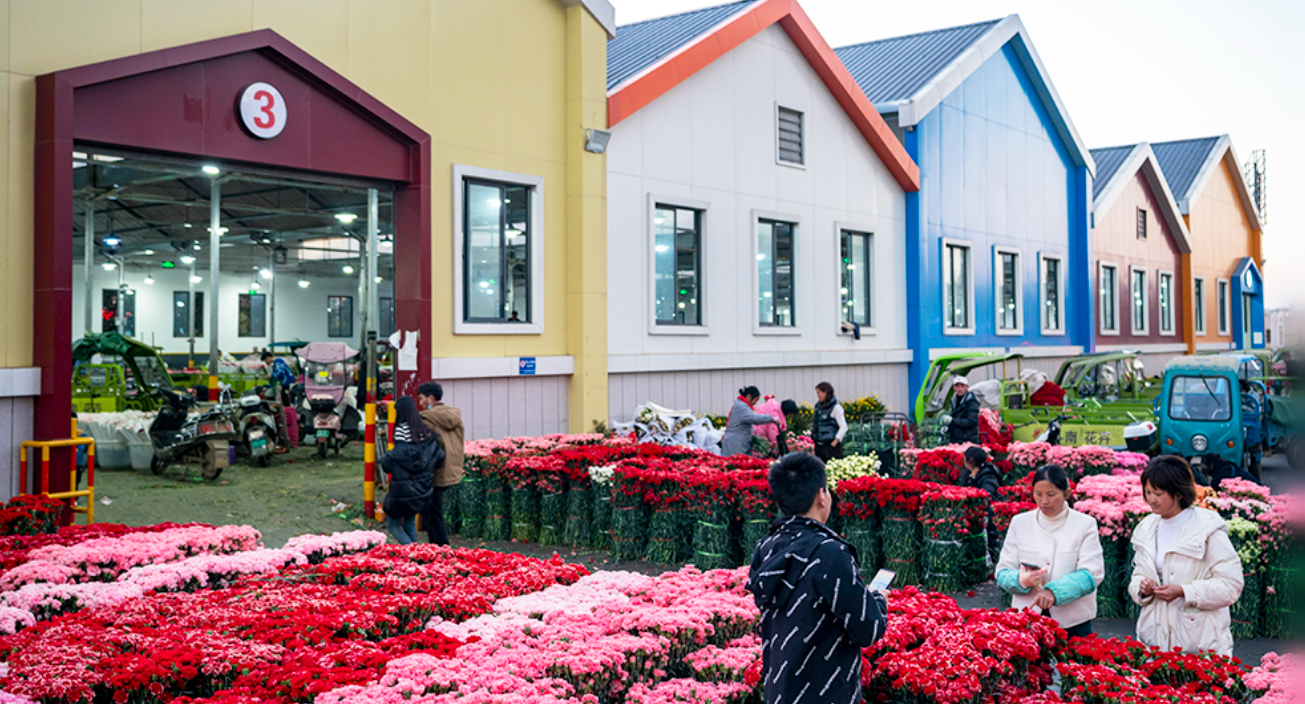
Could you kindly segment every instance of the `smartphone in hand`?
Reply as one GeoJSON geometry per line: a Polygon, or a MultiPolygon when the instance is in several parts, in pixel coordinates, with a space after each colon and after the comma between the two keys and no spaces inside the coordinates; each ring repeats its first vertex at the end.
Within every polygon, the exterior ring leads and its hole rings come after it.
{"type": "Polygon", "coordinates": [[[896,572],[884,569],[880,569],[867,587],[873,591],[886,591],[895,577],[896,572]]]}

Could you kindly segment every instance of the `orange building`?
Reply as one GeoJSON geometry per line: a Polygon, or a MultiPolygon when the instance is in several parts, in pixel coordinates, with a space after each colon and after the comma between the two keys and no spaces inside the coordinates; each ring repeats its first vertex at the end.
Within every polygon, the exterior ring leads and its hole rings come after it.
{"type": "Polygon", "coordinates": [[[1184,335],[1189,353],[1204,350],[1261,348],[1265,346],[1261,236],[1262,227],[1255,203],[1241,175],[1240,164],[1228,135],[1151,144],[1186,224],[1192,241],[1191,253],[1182,255],[1184,294],[1193,304],[1184,308],[1184,335]]]}

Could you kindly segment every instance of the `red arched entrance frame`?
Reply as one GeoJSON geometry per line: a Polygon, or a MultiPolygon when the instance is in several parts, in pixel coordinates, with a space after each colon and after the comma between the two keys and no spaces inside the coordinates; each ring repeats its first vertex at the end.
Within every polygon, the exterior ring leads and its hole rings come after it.
{"type": "MultiPolygon", "coordinates": [[[[409,395],[430,375],[431,317],[431,163],[429,135],[328,67],[271,30],[262,30],[60,71],[37,77],[34,222],[34,314],[33,363],[41,368],[41,391],[35,405],[35,440],[68,436],[71,404],[72,290],[73,278],[73,141],[158,154],[200,158],[227,165],[259,165],[342,176],[395,182],[395,248],[405,256],[395,258],[395,325],[398,330],[420,331],[418,371],[397,374],[396,392],[409,395]],[[259,80],[276,86],[286,101],[287,119],[283,133],[270,140],[255,139],[241,128],[236,111],[240,89],[259,80]]],[[[68,476],[60,471],[52,476],[52,491],[67,490],[68,476]]]]}

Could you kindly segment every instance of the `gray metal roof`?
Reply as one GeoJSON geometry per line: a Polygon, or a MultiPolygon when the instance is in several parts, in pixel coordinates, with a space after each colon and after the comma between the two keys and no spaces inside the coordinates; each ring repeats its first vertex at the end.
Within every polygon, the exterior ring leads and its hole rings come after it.
{"type": "Polygon", "coordinates": [[[1221,137],[1209,137],[1196,139],[1157,143],[1151,145],[1175,199],[1183,202],[1192,196],[1188,192],[1202,167],[1210,157],[1212,149],[1219,143],[1221,137]]]}
{"type": "Polygon", "coordinates": [[[834,50],[873,105],[907,100],[925,86],[956,58],[1001,20],[990,21],[842,47],[834,50]]]}
{"type": "Polygon", "coordinates": [[[611,89],[682,48],[712,28],[753,4],[755,0],[742,1],[617,27],[615,38],[607,42],[607,90],[611,89]]]}
{"type": "Polygon", "coordinates": [[[1095,200],[1115,176],[1115,172],[1122,166],[1130,153],[1135,149],[1138,145],[1125,145],[1115,147],[1091,149],[1090,153],[1097,168],[1093,184],[1093,199],[1095,200]]]}

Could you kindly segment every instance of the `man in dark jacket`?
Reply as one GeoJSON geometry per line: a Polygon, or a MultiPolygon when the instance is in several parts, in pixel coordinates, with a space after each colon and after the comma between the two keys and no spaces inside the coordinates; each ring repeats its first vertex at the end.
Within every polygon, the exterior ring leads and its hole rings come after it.
{"type": "Polygon", "coordinates": [[[947,432],[948,442],[952,444],[971,443],[979,444],[978,420],[980,407],[977,397],[969,389],[968,380],[962,376],[957,376],[953,382],[953,396],[950,413],[944,420],[948,426],[947,432]]]}
{"type": "Polygon", "coordinates": [[[751,563],[748,586],[761,613],[760,634],[763,641],[763,685],[766,704],[834,703],[856,704],[862,700],[861,675],[862,649],[876,642],[887,630],[887,602],[884,594],[868,590],[859,577],[856,549],[825,525],[834,500],[826,487],[825,466],[810,453],[790,453],[770,467],[769,485],[784,515],[773,524],[769,536],[758,544],[751,563]]]}

